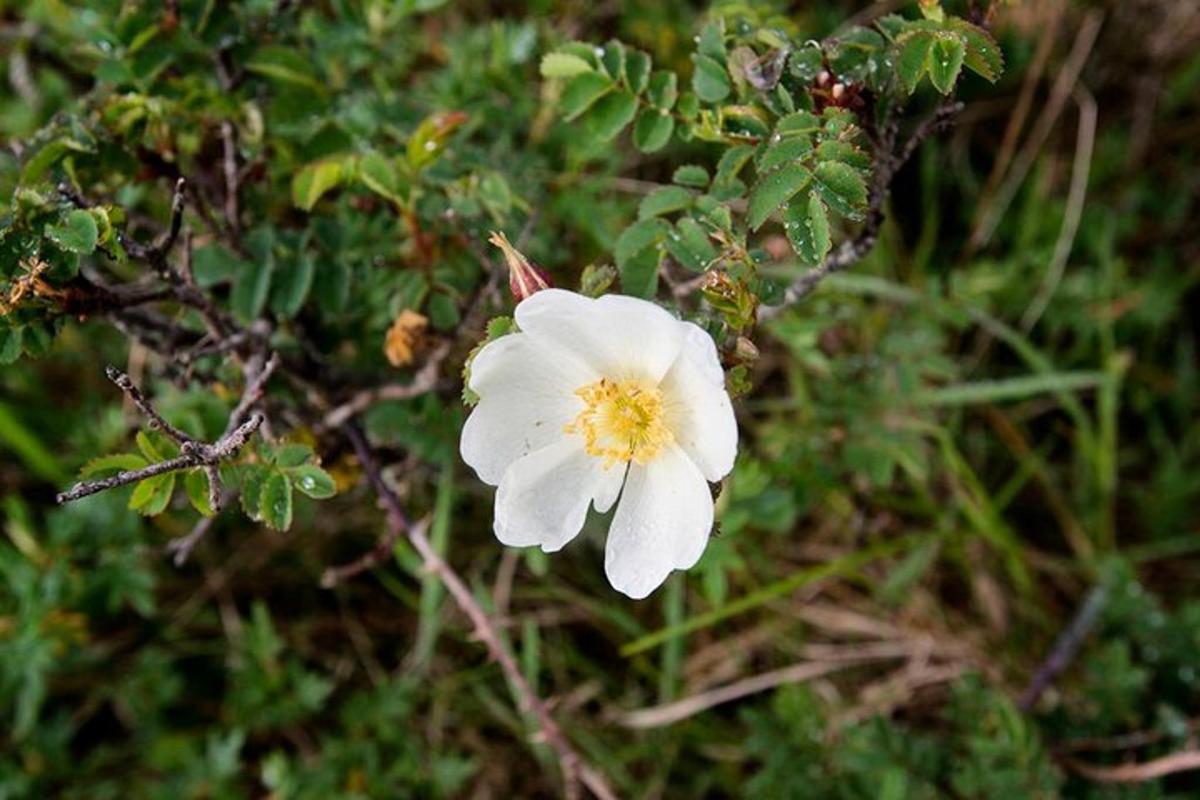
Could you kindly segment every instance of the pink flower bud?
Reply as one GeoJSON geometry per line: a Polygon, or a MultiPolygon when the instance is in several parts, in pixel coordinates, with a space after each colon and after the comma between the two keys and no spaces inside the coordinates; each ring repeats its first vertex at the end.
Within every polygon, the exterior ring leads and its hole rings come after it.
{"type": "Polygon", "coordinates": [[[535,265],[525,256],[513,247],[503,232],[492,232],[489,242],[502,250],[509,271],[510,287],[513,297],[518,303],[537,292],[552,287],[552,283],[547,273],[535,265]]]}

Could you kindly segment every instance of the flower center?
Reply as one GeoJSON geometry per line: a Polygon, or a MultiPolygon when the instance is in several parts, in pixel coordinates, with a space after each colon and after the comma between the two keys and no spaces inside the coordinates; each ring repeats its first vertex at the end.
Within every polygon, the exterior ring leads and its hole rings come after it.
{"type": "Polygon", "coordinates": [[[563,427],[566,433],[581,433],[585,438],[585,446],[588,454],[606,459],[606,468],[618,462],[634,461],[643,464],[654,458],[661,447],[673,441],[673,436],[664,421],[662,396],[658,390],[633,380],[615,381],[605,378],[581,388],[574,393],[585,402],[585,407],[573,422],[563,427]]]}

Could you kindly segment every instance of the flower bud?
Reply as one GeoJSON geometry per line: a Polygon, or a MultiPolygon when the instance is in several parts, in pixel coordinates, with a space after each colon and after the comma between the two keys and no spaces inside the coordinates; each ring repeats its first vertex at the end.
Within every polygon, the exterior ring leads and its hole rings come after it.
{"type": "Polygon", "coordinates": [[[525,256],[514,248],[502,232],[492,232],[489,242],[499,248],[503,253],[509,271],[510,287],[513,297],[518,303],[540,290],[551,288],[553,284],[545,271],[535,265],[525,256]]]}

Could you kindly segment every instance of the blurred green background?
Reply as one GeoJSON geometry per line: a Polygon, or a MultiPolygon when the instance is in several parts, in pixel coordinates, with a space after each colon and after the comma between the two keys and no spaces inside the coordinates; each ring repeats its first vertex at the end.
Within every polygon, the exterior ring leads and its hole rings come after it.
{"type": "MultiPolygon", "coordinates": [[[[496,618],[528,678],[582,754],[623,797],[902,798],[1183,798],[1200,796],[1195,756],[1200,694],[1200,395],[1195,308],[1200,296],[1200,7],[1171,0],[999,4],[992,27],[1008,62],[1000,84],[964,78],[958,124],[927,142],[897,177],[874,252],[758,332],[751,391],[738,401],[742,453],[718,501],[719,529],[700,564],[639,604],[612,592],[602,576],[603,525],[595,521],[557,557],[501,549],[491,534],[491,494],[456,457],[462,418],[452,366],[442,393],[374,405],[364,424],[416,517],[431,515],[433,539],[496,618]],[[1028,708],[1019,699],[1073,623],[1080,647],[1028,708]],[[730,686],[741,696],[708,708],[714,688],[730,686]]],[[[186,564],[177,568],[163,547],[198,519],[183,503],[149,520],[128,509],[128,488],[59,508],[53,498],[91,457],[128,448],[135,422],[102,372],[108,362],[129,370],[190,431],[219,431],[224,419],[222,388],[157,378],[155,358],[100,320],[70,320],[0,371],[0,797],[173,798],[544,797],[560,792],[553,760],[461,615],[403,541],[391,560],[329,591],[318,584],[323,571],[371,548],[383,521],[349,454],[302,429],[342,491],[327,503],[296,498],[295,524],[283,534],[226,511],[186,564]]],[[[419,308],[436,332],[460,326],[481,262],[447,222],[430,233],[361,191],[324,198],[310,216],[294,208],[289,181],[301,165],[346,148],[396,150],[430,113],[466,111],[419,218],[459,221],[472,238],[492,227],[528,234],[522,248],[568,287],[588,263],[606,260],[641,199],[683,163],[711,160],[712,146],[694,141],[644,156],[627,143],[593,147],[557,117],[538,59],[562,41],[620,39],[684,74],[702,21],[740,4],[354,0],[143,3],[0,0],[0,196],[8,203],[31,153],[55,135],[100,124],[126,137],[92,186],[130,210],[130,221],[165,220],[173,165],[181,165],[200,198],[220,196],[222,119],[236,123],[244,168],[245,253],[197,237],[196,278],[208,287],[234,282],[231,301],[293,317],[294,262],[304,263],[315,306],[292,320],[353,384],[398,379],[382,350],[386,330],[401,308],[419,308]],[[239,273],[262,256],[280,262],[271,292],[242,293],[239,273]]],[[[818,38],[903,4],[826,1],[754,4],[800,38],[818,38]]],[[[782,257],[768,271],[784,280],[803,269],[782,257]]]]}

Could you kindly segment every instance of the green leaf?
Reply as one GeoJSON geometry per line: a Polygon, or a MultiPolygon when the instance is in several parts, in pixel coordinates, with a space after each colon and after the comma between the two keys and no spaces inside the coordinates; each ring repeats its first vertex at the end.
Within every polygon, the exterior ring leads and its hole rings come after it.
{"type": "Polygon", "coordinates": [[[723,58],[725,51],[723,22],[718,19],[708,23],[702,28],[697,40],[697,49],[699,53],[712,58],[723,58]]]}
{"type": "Polygon", "coordinates": [[[259,522],[262,518],[261,504],[264,484],[272,471],[269,467],[261,464],[253,464],[242,467],[241,476],[241,487],[240,495],[242,508],[249,518],[259,522]]]}
{"type": "Polygon", "coordinates": [[[602,67],[614,81],[620,81],[625,77],[626,50],[622,42],[615,39],[606,44],[600,57],[602,67]]]}
{"type": "Polygon", "coordinates": [[[638,208],[638,218],[643,219],[659,216],[681,210],[690,206],[694,195],[686,189],[678,186],[660,186],[644,197],[638,208]]]}
{"type": "Polygon", "coordinates": [[[757,163],[760,172],[765,173],[782,165],[798,161],[808,154],[812,152],[813,148],[810,138],[805,136],[797,136],[783,139],[776,143],[769,145],[763,152],[757,163]]]}
{"type": "Polygon", "coordinates": [[[556,52],[547,54],[540,61],[540,73],[545,78],[569,78],[581,74],[594,71],[590,63],[577,55],[556,52]]]}
{"type": "Polygon", "coordinates": [[[817,133],[821,128],[821,121],[819,117],[808,111],[797,111],[781,118],[776,125],[775,132],[781,136],[817,133]]]}
{"type": "Polygon", "coordinates": [[[826,206],[817,192],[810,192],[808,203],[794,203],[785,215],[785,229],[795,252],[806,265],[817,265],[824,261],[831,248],[830,228],[826,206]]]}
{"type": "Polygon", "coordinates": [[[359,162],[358,177],[362,184],[375,193],[401,206],[405,203],[402,193],[404,189],[399,172],[394,161],[375,151],[370,151],[362,156],[359,162]]]}
{"type": "Polygon", "coordinates": [[[272,471],[262,486],[260,511],[264,522],[270,527],[276,530],[285,531],[289,529],[292,523],[293,507],[293,492],[292,485],[287,475],[279,471],[272,471]]]}
{"type": "Polygon", "coordinates": [[[637,99],[631,92],[620,90],[606,95],[593,105],[583,117],[583,123],[593,138],[602,141],[609,141],[619,134],[633,119],[637,111],[637,99]]]}
{"type": "Polygon", "coordinates": [[[659,246],[670,233],[670,225],[658,218],[648,218],[635,223],[624,231],[618,239],[614,251],[623,289],[626,294],[645,298],[653,296],[657,286],[659,256],[659,246]]]}
{"type": "Polygon", "coordinates": [[[320,467],[313,465],[302,465],[291,470],[292,482],[295,488],[306,495],[315,499],[325,499],[336,495],[336,485],[332,477],[320,467]]]}
{"type": "Polygon", "coordinates": [[[164,455],[150,435],[144,431],[138,431],[134,437],[139,449],[149,464],[165,460],[166,456],[164,455]]]}
{"type": "Polygon", "coordinates": [[[735,180],[741,171],[754,155],[755,149],[748,145],[738,145],[727,150],[721,157],[718,163],[717,171],[713,181],[714,185],[726,185],[735,180]]]}
{"type": "Polygon", "coordinates": [[[168,473],[141,480],[135,487],[130,499],[128,507],[146,516],[154,516],[163,512],[169,503],[175,487],[175,473],[168,473]]]}
{"type": "Polygon", "coordinates": [[[326,87],[317,78],[312,68],[312,63],[295,49],[279,45],[269,45],[260,49],[244,66],[247,71],[269,78],[275,81],[306,88],[320,94],[326,93],[326,87]]]}
{"type": "Polygon", "coordinates": [[[563,92],[559,102],[559,106],[566,121],[572,121],[586,111],[603,96],[614,88],[613,82],[605,75],[593,71],[579,74],[570,80],[563,92]]]}
{"type": "Polygon", "coordinates": [[[673,117],[668,114],[652,108],[644,108],[639,113],[634,124],[633,135],[633,142],[640,151],[647,153],[655,152],[665,146],[669,141],[675,125],[673,117]]]}
{"type": "Polygon", "coordinates": [[[312,286],[315,272],[315,261],[310,253],[301,253],[291,268],[278,268],[274,270],[271,287],[271,309],[281,317],[290,319],[297,314],[308,296],[312,286]]]}
{"type": "Polygon", "coordinates": [[[692,85],[697,96],[703,101],[710,103],[717,103],[722,101],[730,94],[732,87],[729,75],[725,67],[714,58],[704,55],[694,55],[693,59],[695,66],[692,85]]]}
{"type": "Polygon", "coordinates": [[[86,478],[112,473],[136,470],[147,466],[149,462],[141,455],[130,453],[117,453],[91,459],[80,469],[80,476],[86,478]]]}
{"type": "Polygon", "coordinates": [[[706,188],[709,184],[709,175],[706,169],[702,166],[689,164],[681,166],[674,171],[672,178],[673,182],[677,184],[699,188],[706,188]]]}
{"type": "Polygon", "coordinates": [[[283,444],[276,449],[271,460],[277,465],[283,468],[297,467],[306,463],[314,457],[314,450],[307,444],[291,442],[283,444]]]}
{"type": "Polygon", "coordinates": [[[328,158],[307,165],[300,169],[293,177],[291,185],[292,201],[295,206],[305,211],[310,211],[325,193],[341,184],[344,176],[344,167],[342,158],[328,158]]]}
{"type": "Polygon", "coordinates": [[[928,57],[934,43],[934,34],[928,31],[918,30],[901,36],[898,41],[900,48],[896,63],[896,69],[906,90],[910,95],[914,92],[922,76],[926,73],[928,66],[928,57]]]}
{"type": "Polygon", "coordinates": [[[809,183],[813,174],[801,164],[791,163],[763,177],[751,193],[748,206],[748,225],[755,231],[782,205],[809,183]]]}
{"type": "Polygon", "coordinates": [[[703,227],[694,219],[687,216],[678,222],[673,233],[666,240],[667,250],[683,267],[699,273],[707,268],[717,257],[717,253],[703,227]]]}
{"type": "Polygon", "coordinates": [[[94,252],[98,239],[98,228],[94,218],[87,210],[77,209],[70,211],[59,223],[47,225],[44,230],[45,236],[61,249],[78,254],[88,254],[94,252]]]}
{"type": "Polygon", "coordinates": [[[192,506],[203,516],[211,517],[216,513],[210,502],[209,494],[210,488],[210,483],[207,473],[202,469],[188,470],[184,477],[184,486],[186,494],[192,506]]]}
{"type": "Polygon", "coordinates": [[[826,161],[818,164],[814,172],[816,186],[826,201],[838,214],[853,219],[860,218],[867,201],[867,189],[864,179],[858,171],[844,163],[836,161],[826,161]]]}
{"type": "Polygon", "coordinates": [[[243,264],[235,281],[230,297],[230,307],[242,322],[250,323],[260,315],[268,297],[274,269],[274,260],[271,258],[264,261],[243,264]]]}
{"type": "Polygon", "coordinates": [[[974,72],[994,84],[1003,73],[1004,63],[1003,53],[991,35],[986,31],[961,18],[951,17],[947,22],[947,26],[964,37],[966,47],[964,60],[967,67],[974,72]]]}
{"type": "Polygon", "coordinates": [[[655,107],[661,110],[668,111],[674,106],[678,98],[677,75],[672,71],[655,71],[649,78],[646,96],[647,100],[655,107]]]}
{"type": "Polygon", "coordinates": [[[871,164],[870,156],[859,148],[845,141],[834,139],[821,142],[817,148],[817,157],[822,161],[834,160],[839,161],[860,169],[868,169],[871,164]]]}
{"type": "Polygon", "coordinates": [[[965,48],[963,40],[955,34],[939,34],[930,52],[928,70],[931,81],[942,94],[947,95],[952,92],[962,67],[965,56],[965,48]]]}
{"type": "Polygon", "coordinates": [[[630,50],[626,53],[625,66],[625,76],[626,82],[632,92],[640,95],[647,87],[651,64],[650,56],[640,50],[630,50]]]}

